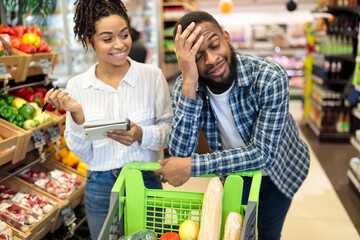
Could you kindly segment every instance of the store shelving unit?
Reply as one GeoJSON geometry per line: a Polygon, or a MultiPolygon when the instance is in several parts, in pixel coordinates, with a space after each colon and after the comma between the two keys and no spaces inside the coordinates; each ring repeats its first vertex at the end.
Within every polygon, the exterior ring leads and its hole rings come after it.
{"type": "Polygon", "coordinates": [[[188,12],[192,11],[197,9],[197,1],[193,0],[179,0],[175,1],[171,0],[161,0],[161,29],[160,58],[161,68],[165,76],[168,80],[180,74],[177,64],[176,56],[174,52],[175,45],[173,39],[173,29],[177,21],[184,15],[188,12]]]}
{"type": "MultiPolygon", "coordinates": [[[[52,155],[56,153],[67,145],[62,145],[57,149],[47,153],[43,152],[43,148],[44,144],[49,145],[58,141],[64,131],[65,115],[60,116],[52,115],[53,120],[31,129],[23,129],[1,118],[0,123],[1,135],[5,138],[0,143],[0,185],[6,185],[15,181],[17,187],[34,193],[52,200],[57,204],[53,215],[46,215],[34,225],[30,226],[28,230],[21,231],[11,227],[13,232],[13,239],[42,239],[47,233],[52,232],[61,226],[66,215],[59,213],[64,209],[70,207],[71,210],[82,203],[86,180],[85,176],[73,169],[57,161],[48,159],[52,155]],[[67,199],[62,200],[35,186],[20,179],[18,174],[26,171],[35,166],[41,168],[45,167],[45,165],[53,167],[65,173],[70,174],[74,174],[82,180],[82,185],[72,192],[67,199]],[[44,138],[39,145],[35,136],[41,131],[43,134],[44,138]],[[13,149],[8,152],[7,149],[13,149]]],[[[12,91],[22,88],[38,85],[46,86],[56,79],[51,77],[52,70],[56,62],[57,52],[26,54],[18,51],[14,51],[15,55],[7,57],[0,57],[0,63],[4,63],[7,68],[11,69],[9,77],[3,78],[4,75],[0,75],[0,94],[7,93],[11,95],[12,91]],[[19,61],[14,61],[14,59],[19,59],[19,61]]],[[[69,227],[69,237],[78,225],[70,224],[69,227]]],[[[79,222],[84,222],[86,217],[79,222]]]]}
{"type": "Polygon", "coordinates": [[[311,92],[309,97],[305,100],[309,106],[309,116],[307,119],[307,124],[321,142],[349,142],[351,135],[351,107],[342,93],[346,85],[352,80],[357,52],[358,38],[358,19],[359,12],[353,7],[326,7],[315,11],[331,14],[334,16],[331,20],[323,17],[320,19],[315,18],[316,31],[315,51],[311,53],[313,61],[310,85],[311,92]],[[347,128],[337,127],[342,124],[346,124],[347,128]],[[331,103],[324,106],[323,102],[331,103]]]}

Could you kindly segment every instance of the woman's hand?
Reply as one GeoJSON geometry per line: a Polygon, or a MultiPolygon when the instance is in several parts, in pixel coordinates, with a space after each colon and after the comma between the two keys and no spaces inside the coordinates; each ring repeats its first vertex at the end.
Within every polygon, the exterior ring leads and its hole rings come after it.
{"type": "Polygon", "coordinates": [[[75,99],[71,98],[67,92],[63,92],[61,89],[57,90],[51,89],[46,93],[45,97],[45,101],[51,104],[56,108],[71,112],[72,117],[75,123],[79,124],[79,125],[83,124],[85,120],[83,111],[82,107],[75,99]]]}
{"type": "Polygon", "coordinates": [[[108,137],[126,146],[130,146],[131,145],[136,141],[138,141],[140,145],[141,144],[142,138],[142,128],[134,123],[132,121],[130,130],[116,130],[116,129],[107,132],[107,137],[108,137]]]}

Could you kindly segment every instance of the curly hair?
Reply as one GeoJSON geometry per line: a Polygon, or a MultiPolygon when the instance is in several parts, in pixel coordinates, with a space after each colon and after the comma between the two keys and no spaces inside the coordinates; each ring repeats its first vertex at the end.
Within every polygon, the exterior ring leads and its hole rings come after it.
{"type": "Polygon", "coordinates": [[[130,29],[130,21],[128,16],[126,7],[121,0],[76,0],[74,4],[76,7],[76,9],[73,20],[74,18],[75,25],[73,29],[76,37],[81,41],[84,48],[88,50],[87,44],[87,40],[94,46],[93,42],[92,37],[95,33],[95,23],[105,17],[113,15],[117,15],[123,18],[130,29]]]}
{"type": "Polygon", "coordinates": [[[205,23],[203,22],[208,22],[212,24],[221,32],[222,32],[222,29],[218,22],[214,18],[213,16],[206,12],[202,11],[191,11],[179,19],[174,28],[173,33],[173,38],[174,40],[177,32],[178,25],[181,25],[182,27],[182,31],[184,30],[193,22],[196,24],[205,23]]]}

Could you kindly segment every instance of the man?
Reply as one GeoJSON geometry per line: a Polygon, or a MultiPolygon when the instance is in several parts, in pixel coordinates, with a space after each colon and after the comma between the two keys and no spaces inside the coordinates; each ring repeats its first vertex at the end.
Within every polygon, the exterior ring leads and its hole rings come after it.
{"type": "Polygon", "coordinates": [[[182,74],[178,79],[174,87],[172,99],[174,116],[168,143],[169,154],[174,157],[158,161],[164,166],[154,173],[162,176],[162,181],[179,187],[192,176],[215,173],[224,175],[234,172],[261,170],[263,174],[259,200],[258,239],[280,239],[282,226],[293,197],[307,176],[310,160],[309,151],[305,143],[300,139],[297,127],[289,111],[289,95],[288,78],[285,70],[277,63],[253,56],[236,53],[232,47],[232,42],[228,33],[222,30],[217,21],[208,13],[198,11],[189,13],[180,19],[174,29],[175,51],[182,74]],[[201,154],[195,153],[200,127],[204,132],[213,153],[201,154]]]}

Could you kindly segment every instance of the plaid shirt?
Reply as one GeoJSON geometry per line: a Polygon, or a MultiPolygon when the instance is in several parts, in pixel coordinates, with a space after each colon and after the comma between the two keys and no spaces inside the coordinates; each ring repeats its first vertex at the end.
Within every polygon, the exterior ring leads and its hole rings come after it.
{"type": "Polygon", "coordinates": [[[215,173],[223,175],[236,172],[265,169],[273,182],[286,197],[292,198],[305,179],[309,169],[310,157],[308,148],[299,136],[298,129],[289,111],[289,90],[287,73],[279,64],[262,58],[237,53],[237,78],[229,98],[230,106],[237,130],[246,144],[238,148],[223,149],[221,138],[216,118],[212,109],[206,87],[200,83],[198,84],[196,100],[187,97],[182,94],[182,75],[178,78],[174,87],[172,98],[172,103],[174,116],[168,142],[168,149],[171,156],[184,157],[191,156],[191,165],[192,176],[215,173]],[[194,153],[198,143],[199,128],[202,128],[213,153],[201,154],[194,153]]]}

